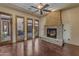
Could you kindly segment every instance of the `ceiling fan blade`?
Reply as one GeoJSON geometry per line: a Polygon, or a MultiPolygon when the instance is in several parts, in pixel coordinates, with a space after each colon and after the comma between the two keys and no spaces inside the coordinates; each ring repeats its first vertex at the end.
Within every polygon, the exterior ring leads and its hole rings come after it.
{"type": "Polygon", "coordinates": [[[31,6],[32,8],[39,9],[37,7],[31,6]]]}
{"type": "Polygon", "coordinates": [[[51,12],[51,10],[47,10],[45,9],[42,11],[51,12]]]}
{"type": "Polygon", "coordinates": [[[40,10],[37,10],[33,12],[38,12],[40,10]]]}
{"type": "Polygon", "coordinates": [[[43,9],[49,6],[47,3],[43,8],[43,9]]]}

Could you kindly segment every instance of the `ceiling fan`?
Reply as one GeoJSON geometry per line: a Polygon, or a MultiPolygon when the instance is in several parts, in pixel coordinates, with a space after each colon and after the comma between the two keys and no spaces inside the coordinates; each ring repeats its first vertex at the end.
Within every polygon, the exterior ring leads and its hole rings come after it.
{"type": "Polygon", "coordinates": [[[40,15],[43,15],[44,10],[46,12],[51,12],[51,10],[48,10],[45,8],[49,7],[49,4],[46,4],[40,3],[36,5],[38,6],[37,7],[33,6],[30,7],[37,9],[35,12],[40,12],[40,15]]]}

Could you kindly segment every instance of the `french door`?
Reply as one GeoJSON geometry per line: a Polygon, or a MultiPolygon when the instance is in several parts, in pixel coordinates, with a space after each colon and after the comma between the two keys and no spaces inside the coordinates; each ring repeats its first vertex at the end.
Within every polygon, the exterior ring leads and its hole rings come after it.
{"type": "Polygon", "coordinates": [[[24,17],[17,16],[16,19],[16,42],[19,41],[23,41],[24,39],[24,17]]]}
{"type": "Polygon", "coordinates": [[[29,18],[27,20],[27,39],[32,39],[33,37],[33,20],[29,18]]]}
{"type": "Polygon", "coordinates": [[[34,20],[34,26],[33,24],[33,20],[29,18],[28,20],[27,18],[27,39],[33,39],[33,34],[35,38],[39,37],[39,21],[38,20],[34,20]],[[34,28],[34,35],[33,32],[33,26],[34,28]]]}
{"type": "Polygon", "coordinates": [[[12,43],[12,19],[10,15],[2,13],[0,13],[0,44],[12,43]]]}

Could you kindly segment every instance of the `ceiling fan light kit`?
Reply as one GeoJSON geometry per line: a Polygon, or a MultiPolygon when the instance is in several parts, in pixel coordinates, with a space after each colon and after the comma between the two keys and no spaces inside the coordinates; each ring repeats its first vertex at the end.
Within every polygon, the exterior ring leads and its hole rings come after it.
{"type": "Polygon", "coordinates": [[[38,6],[37,7],[38,9],[42,9],[44,5],[41,3],[36,5],[38,6]]]}

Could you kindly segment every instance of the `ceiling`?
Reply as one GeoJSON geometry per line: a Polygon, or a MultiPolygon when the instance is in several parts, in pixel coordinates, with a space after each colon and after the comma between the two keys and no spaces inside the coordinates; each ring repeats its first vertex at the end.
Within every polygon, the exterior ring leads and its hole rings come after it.
{"type": "MultiPolygon", "coordinates": [[[[37,16],[44,16],[39,14],[41,13],[37,12],[34,12],[37,10],[31,7],[32,6],[37,6],[37,3],[2,3],[4,4],[0,4],[0,5],[8,7],[13,8],[17,10],[18,10],[32,14],[36,15],[37,16]]],[[[52,11],[53,11],[65,9],[77,6],[79,5],[78,3],[42,3],[45,4],[49,4],[49,7],[45,8],[52,11]]],[[[48,13],[44,12],[44,15],[48,13]]]]}

